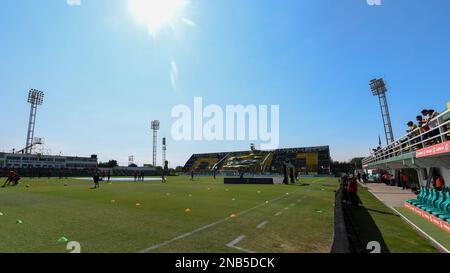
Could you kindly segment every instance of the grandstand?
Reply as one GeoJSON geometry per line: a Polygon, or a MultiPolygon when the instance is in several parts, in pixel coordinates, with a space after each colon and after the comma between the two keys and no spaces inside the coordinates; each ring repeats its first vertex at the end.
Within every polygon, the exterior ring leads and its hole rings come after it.
{"type": "Polygon", "coordinates": [[[288,161],[295,166],[296,170],[302,174],[330,174],[330,155],[329,146],[321,146],[319,147],[293,148],[283,149],[279,149],[271,151],[260,151],[256,150],[246,151],[242,151],[201,154],[196,154],[192,155],[185,165],[183,170],[186,172],[193,170],[198,173],[209,173],[214,170],[221,172],[230,173],[241,171],[256,173],[281,173],[282,165],[288,161]]]}
{"type": "Polygon", "coordinates": [[[395,175],[394,176],[398,185],[399,175],[400,171],[409,175],[409,181],[417,181],[418,186],[414,188],[420,189],[420,193],[417,200],[407,200],[404,206],[427,220],[450,232],[450,199],[448,181],[450,181],[450,102],[448,108],[436,117],[428,122],[430,129],[426,131],[420,128],[415,130],[384,148],[376,149],[373,154],[363,160],[363,167],[368,171],[381,173],[388,172],[395,175]],[[444,183],[443,187],[439,187],[436,181],[440,176],[447,184],[444,183]]]}

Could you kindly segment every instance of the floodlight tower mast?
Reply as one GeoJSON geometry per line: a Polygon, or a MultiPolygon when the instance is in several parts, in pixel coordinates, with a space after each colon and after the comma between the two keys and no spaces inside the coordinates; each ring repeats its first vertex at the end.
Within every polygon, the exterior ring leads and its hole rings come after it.
{"type": "Polygon", "coordinates": [[[166,152],[167,148],[166,143],[166,139],[165,136],[162,140],[162,166],[165,166],[166,158],[166,152]]]}
{"type": "Polygon", "coordinates": [[[132,155],[128,157],[128,166],[132,166],[130,165],[134,164],[134,156],[132,155]]]}
{"type": "Polygon", "coordinates": [[[389,109],[386,95],[387,89],[385,82],[382,78],[378,79],[374,79],[370,81],[370,86],[372,93],[374,96],[378,96],[380,105],[383,122],[385,132],[386,140],[387,145],[388,145],[394,142],[394,138],[391,121],[389,109]]]}
{"type": "Polygon", "coordinates": [[[28,128],[25,150],[24,153],[27,154],[31,154],[32,152],[34,133],[35,126],[35,122],[37,110],[37,106],[43,104],[44,92],[35,89],[31,89],[29,92],[28,97],[28,102],[31,105],[30,112],[28,128]]]}
{"type": "Polygon", "coordinates": [[[157,120],[155,120],[151,122],[151,128],[153,131],[153,167],[156,167],[157,149],[157,132],[160,128],[160,122],[157,120]]]}

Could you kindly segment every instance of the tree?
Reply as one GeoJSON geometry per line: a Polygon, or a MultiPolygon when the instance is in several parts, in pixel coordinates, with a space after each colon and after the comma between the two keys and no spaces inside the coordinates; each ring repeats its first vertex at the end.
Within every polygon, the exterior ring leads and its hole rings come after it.
{"type": "Polygon", "coordinates": [[[110,160],[106,163],[102,163],[102,162],[98,164],[99,167],[104,168],[111,168],[118,167],[118,162],[115,160],[110,160]]]}
{"type": "Polygon", "coordinates": [[[362,169],[362,160],[365,158],[361,157],[355,157],[357,158],[353,158],[350,162],[350,164],[351,164],[358,169],[362,169]]]}

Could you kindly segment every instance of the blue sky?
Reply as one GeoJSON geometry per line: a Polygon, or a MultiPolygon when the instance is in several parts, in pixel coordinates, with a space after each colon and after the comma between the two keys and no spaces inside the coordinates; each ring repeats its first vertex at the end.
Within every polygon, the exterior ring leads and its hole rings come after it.
{"type": "Polygon", "coordinates": [[[192,153],[249,149],[249,141],[223,142],[173,142],[169,131],[174,120],[169,113],[177,103],[192,106],[194,96],[202,96],[205,104],[280,105],[280,147],[330,145],[333,159],[347,160],[355,156],[366,156],[370,147],[377,145],[378,135],[384,136],[377,99],[369,92],[368,82],[375,77],[385,77],[389,86],[389,98],[395,136],[403,136],[407,121],[411,120],[424,108],[444,109],[450,98],[450,0],[382,0],[383,6],[368,6],[365,0],[288,0],[280,1],[258,0],[194,0],[182,11],[183,16],[195,22],[196,27],[173,21],[174,29],[162,29],[155,38],[149,35],[146,26],[138,23],[130,12],[127,0],[82,0],[81,6],[68,6],[65,0],[16,0],[3,2],[0,11],[0,121],[2,128],[0,136],[0,151],[24,147],[29,108],[26,99],[28,89],[37,88],[46,91],[45,104],[39,109],[35,135],[46,138],[46,146],[54,153],[83,155],[98,154],[101,160],[115,159],[125,164],[129,155],[134,155],[139,164],[151,162],[151,134],[148,123],[155,118],[161,121],[160,136],[168,136],[168,159],[172,166],[184,164],[192,153]],[[176,60],[179,73],[176,90],[171,85],[169,73],[171,60],[176,60]]]}

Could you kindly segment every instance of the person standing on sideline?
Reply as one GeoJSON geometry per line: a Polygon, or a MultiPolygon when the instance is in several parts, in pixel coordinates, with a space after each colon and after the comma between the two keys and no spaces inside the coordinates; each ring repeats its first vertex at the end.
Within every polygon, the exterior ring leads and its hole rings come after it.
{"type": "Polygon", "coordinates": [[[443,177],[440,175],[436,175],[435,178],[435,186],[437,191],[440,191],[444,189],[445,187],[445,183],[443,177]]]}
{"type": "Polygon", "coordinates": [[[363,184],[366,184],[368,180],[367,177],[368,179],[367,173],[364,172],[362,175],[362,178],[363,184]]]}
{"type": "Polygon", "coordinates": [[[137,182],[138,175],[136,171],[134,173],[134,182],[137,182]]]}
{"type": "Polygon", "coordinates": [[[353,177],[350,181],[348,187],[348,191],[350,199],[351,204],[354,206],[358,206],[358,200],[357,195],[358,187],[357,178],[353,177]]]}
{"type": "Polygon", "coordinates": [[[193,168],[191,171],[191,181],[194,181],[194,176],[195,174],[193,168]]]}
{"type": "Polygon", "coordinates": [[[100,176],[99,176],[98,172],[96,172],[93,177],[94,185],[94,189],[98,189],[99,187],[100,176]]]}
{"type": "Polygon", "coordinates": [[[408,180],[408,176],[402,171],[400,176],[402,185],[402,190],[408,189],[407,188],[408,180]]]}
{"type": "Polygon", "coordinates": [[[111,173],[111,171],[108,171],[107,179],[108,183],[110,183],[111,173]]]}

